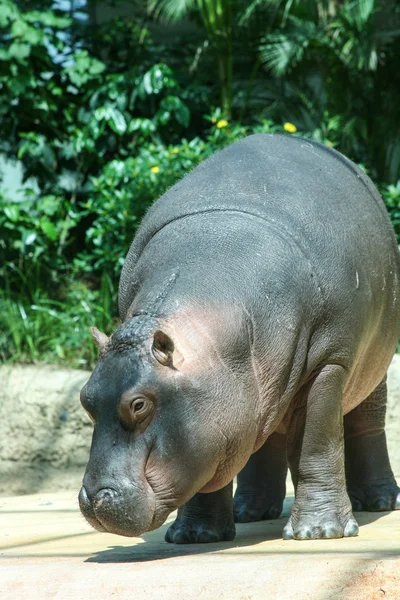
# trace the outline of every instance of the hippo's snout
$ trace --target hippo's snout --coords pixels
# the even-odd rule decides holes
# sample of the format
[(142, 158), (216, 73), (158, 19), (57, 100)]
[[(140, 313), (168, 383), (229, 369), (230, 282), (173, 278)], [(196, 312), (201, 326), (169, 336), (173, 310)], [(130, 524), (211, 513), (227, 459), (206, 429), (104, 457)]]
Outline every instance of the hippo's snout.
[(88, 492), (86, 487), (82, 486), (79, 495), (79, 503), (82, 514), (86, 519), (96, 530), (131, 537), (138, 536), (152, 528), (155, 510), (155, 499), (141, 489), (135, 494), (132, 488), (120, 491), (112, 488), (103, 488), (93, 493)]

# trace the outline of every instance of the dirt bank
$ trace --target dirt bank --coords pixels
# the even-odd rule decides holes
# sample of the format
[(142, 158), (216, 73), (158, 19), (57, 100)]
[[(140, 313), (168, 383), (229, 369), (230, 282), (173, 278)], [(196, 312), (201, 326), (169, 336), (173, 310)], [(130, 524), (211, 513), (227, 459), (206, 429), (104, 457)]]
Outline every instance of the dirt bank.
[(90, 376), (88, 372), (69, 369), (62, 369), (50, 366), (29, 366), (16, 365), (1, 367), (0, 372), (0, 387), (3, 397), (0, 404), (0, 494), (5, 495), (30, 493), (78, 488), (87, 459), (91, 440), (92, 424), (79, 403), (79, 391)]
[[(78, 489), (89, 453), (92, 425), (79, 403), (79, 391), (89, 377), (89, 372), (45, 366), (26, 366), (17, 365), (0, 367), (0, 388), (2, 396), (0, 404), (0, 495), (8, 495), (52, 491)], [(400, 355), (396, 355), (389, 370), (389, 402), (387, 420), (388, 443), (393, 469), (400, 480)]]

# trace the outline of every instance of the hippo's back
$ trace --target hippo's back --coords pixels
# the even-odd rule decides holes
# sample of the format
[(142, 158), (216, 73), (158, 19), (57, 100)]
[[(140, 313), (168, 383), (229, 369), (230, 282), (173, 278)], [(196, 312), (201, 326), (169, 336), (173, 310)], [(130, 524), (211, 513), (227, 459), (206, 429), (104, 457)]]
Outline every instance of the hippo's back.
[(300, 228), (314, 229), (319, 219), (323, 224), (349, 225), (349, 217), (360, 223), (373, 212), (383, 228), (390, 232), (389, 222), (384, 205), (375, 187), (365, 173), (352, 162), (338, 152), (319, 143), (287, 135), (258, 134), (247, 137), (215, 154), (201, 164), (164, 194), (152, 208), (144, 220), (142, 228), (153, 234), (157, 229), (178, 218), (199, 212), (236, 210), (259, 215), (290, 231), (292, 235)]
[(222, 230), (224, 226), (224, 213), (248, 213), (261, 219), (297, 244), (305, 259), (312, 263), (328, 296), (341, 284), (343, 289), (350, 286), (356, 289), (367, 285), (371, 294), (375, 288), (391, 286), (397, 288), (400, 270), (395, 236), (383, 202), (368, 176), (352, 162), (336, 151), (318, 143), (290, 136), (259, 134), (245, 138), (210, 157), (164, 194), (147, 213), (130, 248), (120, 281), (120, 302), (122, 317), (133, 296), (131, 274), (138, 259), (149, 240), (169, 223), (197, 213), (220, 213)]

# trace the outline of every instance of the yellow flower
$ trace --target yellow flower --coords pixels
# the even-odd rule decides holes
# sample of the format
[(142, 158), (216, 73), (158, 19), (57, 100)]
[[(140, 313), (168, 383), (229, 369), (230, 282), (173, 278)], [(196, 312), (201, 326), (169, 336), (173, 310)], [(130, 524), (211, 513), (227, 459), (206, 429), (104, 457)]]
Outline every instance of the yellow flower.
[(150, 168), (151, 172), (155, 173), (159, 173), (160, 172), (160, 168), (158, 166), (154, 166)]
[(295, 133), (297, 130), (297, 128), (293, 123), (287, 122), (283, 125), (284, 130), (290, 133)]
[(228, 121), (224, 119), (220, 119), (216, 124), (216, 127), (220, 129), (228, 126)]
[(171, 154), (178, 154), (180, 151), (180, 149), (178, 148), (172, 148), (171, 150)]
[(330, 141), (327, 141), (326, 144), (328, 147), (333, 148), (334, 144)]

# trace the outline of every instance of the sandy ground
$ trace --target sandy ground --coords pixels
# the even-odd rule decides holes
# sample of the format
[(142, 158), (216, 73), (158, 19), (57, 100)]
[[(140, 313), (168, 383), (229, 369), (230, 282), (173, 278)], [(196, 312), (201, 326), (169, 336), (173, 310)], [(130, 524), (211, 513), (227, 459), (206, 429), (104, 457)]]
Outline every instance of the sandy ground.
[[(163, 539), (167, 525), (140, 538), (126, 538), (95, 532), (85, 522), (77, 508), (77, 492), (82, 472), (79, 465), (87, 459), (86, 453), (90, 438), (90, 428), (76, 405), (77, 392), (87, 374), (62, 372), (56, 395), (50, 383), (49, 371), (45, 371), (47, 394), (36, 420), (47, 425), (38, 432), (29, 427), (19, 403), (30, 388), (33, 399), (41, 393), (37, 377), (31, 372), (28, 387), (18, 370), (7, 376), (18, 392), (14, 397), (14, 413), (10, 416), (2, 404), (0, 442), (3, 494), (10, 488), (26, 492), (39, 490), (36, 494), (18, 496), (4, 495), (0, 499), (0, 600), (67, 600), (76, 598), (132, 600), (241, 599), (265, 598), (269, 600), (400, 600), (400, 513), (356, 513), (361, 528), (358, 538), (296, 542), (281, 540), (281, 533), (293, 500), (293, 489), (289, 487), (283, 517), (277, 520), (237, 526), (237, 538), (232, 543), (176, 546), (165, 543)], [(389, 372), (390, 398), (387, 427), (393, 469), (400, 481), (400, 357), (396, 357)], [(8, 395), (4, 380), (4, 371), (0, 370), (0, 384)], [(17, 444), (23, 435), (25, 440), (21, 452)], [(69, 491), (56, 491), (69, 485)], [(17, 453), (17, 461), (11, 451), (10, 447)]]
[[(166, 544), (163, 539), (167, 525), (140, 538), (126, 538), (95, 532), (85, 523), (78, 510), (76, 494), (60, 492), (0, 499), (0, 599), (5, 600), (63, 600), (81, 598), (88, 600), (148, 600), (235, 599), (246, 600), (264, 598), (270, 600), (400, 600), (400, 513), (358, 513), (356, 517), (361, 525), (359, 537), (354, 538), (297, 542), (281, 540), (281, 533), (286, 517), (274, 521), (239, 525), (235, 541), (231, 543), (182, 546)], [(289, 513), (292, 499), (289, 495), (285, 505), (285, 515)]]

